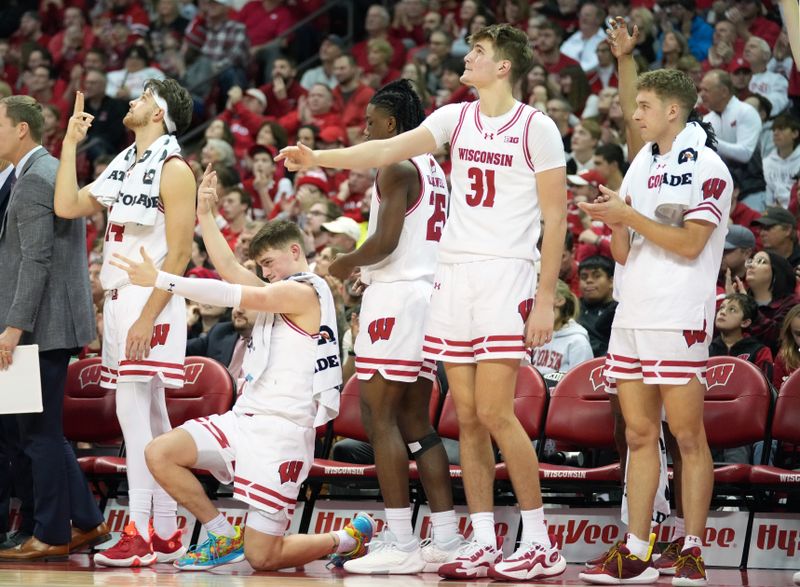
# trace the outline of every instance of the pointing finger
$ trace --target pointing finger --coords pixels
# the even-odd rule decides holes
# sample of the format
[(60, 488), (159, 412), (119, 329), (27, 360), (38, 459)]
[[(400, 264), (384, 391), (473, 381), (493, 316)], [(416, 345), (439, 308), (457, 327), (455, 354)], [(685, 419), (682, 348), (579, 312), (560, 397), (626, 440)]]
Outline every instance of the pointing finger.
[(78, 115), (83, 114), (84, 106), (84, 94), (80, 91), (76, 91), (75, 103), (74, 106), (73, 115)]

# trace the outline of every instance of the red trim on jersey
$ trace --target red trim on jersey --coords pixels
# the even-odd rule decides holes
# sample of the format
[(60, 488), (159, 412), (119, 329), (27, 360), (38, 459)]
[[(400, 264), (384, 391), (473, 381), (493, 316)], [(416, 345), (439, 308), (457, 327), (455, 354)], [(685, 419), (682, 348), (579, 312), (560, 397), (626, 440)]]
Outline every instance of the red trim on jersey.
[(525, 158), (526, 162), (531, 170), (535, 173), (535, 169), (532, 161), (532, 157), (529, 150), (529, 141), (528, 137), (529, 135), (530, 123), (532, 119), (539, 111), (534, 109), (534, 110), (528, 117), (525, 124), (525, 129), (523, 135), (523, 151)]
[(417, 164), (411, 158), (409, 160), (415, 168), (417, 172), (420, 183), (420, 187), (418, 197), (416, 201), (405, 213), (405, 217), (407, 217), (417, 209), (421, 203), (423, 198), (424, 190), (424, 178), (421, 170)]
[(296, 503), (296, 499), (290, 498), (259, 484), (238, 476), (234, 476), (234, 483), (239, 483), (248, 487), (262, 492), (288, 504), (291, 505)]
[(492, 335), (490, 336), (480, 337), (476, 338), (471, 341), (473, 345), (483, 343), (505, 341), (522, 341), (524, 336), (518, 335)]
[(475, 352), (471, 351), (463, 352), (450, 351), (446, 349), (437, 349), (423, 345), (423, 351), (431, 354), (447, 356), (456, 357), (474, 357)]
[(455, 153), (455, 145), (462, 126), (465, 119), (466, 112), (468, 107), (470, 103), (465, 103), (462, 107), (458, 122), (451, 136), (450, 144), (451, 148), (451, 153)]
[(202, 417), (195, 420), (198, 423), (207, 429), (222, 448), (225, 448), (230, 445), (226, 435), (219, 427), (206, 417)]
[(153, 376), (160, 375), (167, 379), (173, 379), (177, 381), (185, 381), (185, 375), (176, 375), (161, 371), (143, 370), (127, 370), (119, 374), (119, 378), (131, 376)]
[(622, 362), (631, 363), (639, 363), (640, 361), (639, 359), (620, 355), (607, 354), (606, 360)]
[(480, 120), (479, 105), (480, 101), (476, 101), (475, 103), (474, 101), (475, 107), (474, 119), (478, 130), (481, 133), (483, 133), (483, 128), (481, 123)]
[(138, 365), (156, 367), (161, 367), (168, 368), (184, 370), (184, 364), (180, 363), (175, 363), (163, 362), (147, 360), (124, 360), (119, 363), (120, 368), (127, 366)]
[(436, 344), (445, 344), (449, 346), (453, 346), (472, 347), (472, 341), (456, 341), (432, 337), (428, 335), (424, 335), (424, 341)]
[(636, 374), (641, 372), (642, 370), (641, 366), (637, 367), (629, 367), (609, 366), (604, 369), (610, 373), (619, 373)]
[(653, 366), (664, 367), (707, 367), (707, 360), (691, 361), (663, 360), (642, 360), (642, 364), (649, 367)]
[(319, 333), (313, 334), (309, 333), (297, 325), (288, 318), (283, 314), (278, 314), (286, 323), (291, 329), (301, 334), (309, 337), (315, 339), (319, 337)]
[(233, 493), (241, 496), (247, 498), (252, 499), (275, 509), (280, 510), (284, 509), (284, 506), (277, 504), (262, 497), (256, 494), (251, 492), (247, 492), (243, 489), (239, 487), (235, 487)]
[(505, 131), (509, 129), (516, 124), (517, 120), (520, 118), (522, 113), (524, 109), (524, 105), (521, 103), (511, 120), (496, 133), (498, 135), (502, 134)]
[(694, 208), (684, 212), (684, 217), (695, 212), (709, 211), (720, 222), (722, 217), (721, 213), (715, 205), (709, 202), (703, 202)]
[(663, 379), (679, 379), (691, 378), (701, 374), (697, 372), (692, 371), (686, 372), (663, 372), (643, 371), (642, 373), (644, 377), (649, 377)]
[(383, 365), (383, 364), (396, 365), (402, 365), (412, 367), (417, 367), (422, 365), (424, 363), (421, 361), (409, 361), (405, 360), (385, 359), (379, 359), (359, 357), (357, 355), (356, 360), (356, 364), (362, 362)]
[(474, 351), (474, 354), (477, 355), (487, 353), (510, 352), (523, 352), (526, 350), (524, 346), (520, 345), (521, 346), (501, 346), (481, 348)]

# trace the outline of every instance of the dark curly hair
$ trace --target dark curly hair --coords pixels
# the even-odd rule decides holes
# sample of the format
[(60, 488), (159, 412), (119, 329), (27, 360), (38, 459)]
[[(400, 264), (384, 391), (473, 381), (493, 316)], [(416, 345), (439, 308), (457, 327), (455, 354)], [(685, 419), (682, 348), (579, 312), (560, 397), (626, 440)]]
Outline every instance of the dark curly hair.
[(420, 125), (425, 118), (424, 108), (418, 95), (408, 79), (400, 79), (389, 83), (378, 90), (369, 102), (395, 118), (397, 124), (398, 134), (412, 130)]
[[(162, 80), (152, 79), (148, 80), (145, 85), (145, 90), (151, 89), (158, 93), (158, 95), (166, 101), (170, 116), (176, 126), (176, 134), (182, 134), (189, 126), (191, 122), (194, 106), (191, 94), (175, 80), (168, 78)], [(164, 124), (165, 131), (169, 132)]]

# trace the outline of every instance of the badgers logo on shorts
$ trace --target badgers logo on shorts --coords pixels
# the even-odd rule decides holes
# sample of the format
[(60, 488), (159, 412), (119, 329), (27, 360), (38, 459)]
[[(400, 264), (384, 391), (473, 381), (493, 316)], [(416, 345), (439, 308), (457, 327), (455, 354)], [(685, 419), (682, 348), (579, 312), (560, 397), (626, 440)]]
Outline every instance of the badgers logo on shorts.
[(721, 364), (709, 368), (706, 372), (707, 389), (710, 389), (715, 386), (726, 386), (734, 370), (734, 364)]
[(153, 332), (151, 338), (150, 347), (153, 348), (157, 346), (166, 344), (170, 328), (170, 324), (166, 323), (164, 324), (160, 324), (154, 325)]
[(192, 385), (196, 383), (200, 376), (205, 366), (201, 363), (192, 363), (190, 364), (185, 364), (184, 369), (184, 385)]
[(396, 321), (395, 317), (387, 317), (375, 320), (369, 324), (368, 331), (371, 341), (374, 345), (378, 340), (389, 340)]
[(101, 375), (101, 364), (91, 365), (83, 368), (79, 373), (78, 377), (81, 389), (83, 389), (90, 385), (97, 385), (100, 383)]
[(687, 343), (687, 347), (691, 348), (694, 344), (703, 343), (706, 339), (707, 335), (706, 330), (707, 323), (704, 319), (703, 328), (698, 330), (684, 330), (683, 335)]
[(607, 381), (603, 374), (606, 365), (601, 365), (592, 370), (589, 376), (590, 381), (595, 392), (605, 390), (607, 385)]
[(532, 309), (533, 303), (533, 298), (529, 298), (522, 301), (518, 306), (518, 311), (521, 316), (523, 322), (526, 322), (529, 315)]
[(303, 462), (295, 460), (296, 461), (285, 461), (279, 465), (278, 470), (280, 476), (281, 484), (285, 484), (289, 482), (297, 483), (298, 479), (303, 467)]

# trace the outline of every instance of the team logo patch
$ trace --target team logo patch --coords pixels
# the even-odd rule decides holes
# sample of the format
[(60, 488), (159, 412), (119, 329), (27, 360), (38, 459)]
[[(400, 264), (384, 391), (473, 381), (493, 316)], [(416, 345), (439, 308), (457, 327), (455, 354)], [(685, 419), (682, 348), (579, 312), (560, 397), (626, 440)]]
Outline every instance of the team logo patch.
[(716, 365), (708, 369), (706, 373), (706, 377), (707, 389), (710, 389), (716, 386), (726, 386), (734, 370), (734, 364), (730, 363), (728, 364), (722, 364)]
[(101, 366), (99, 365), (91, 365), (83, 368), (80, 372), (78, 377), (81, 389), (83, 389), (90, 385), (99, 385), (101, 378)]
[(678, 158), (678, 163), (681, 164), (687, 162), (697, 161), (697, 151), (691, 148), (687, 148), (680, 152)]
[(607, 385), (607, 381), (604, 375), (605, 364), (594, 369), (593, 369), (589, 376), (589, 379), (595, 392), (601, 391), (605, 390)]
[(186, 385), (192, 385), (196, 383), (202, 372), (205, 366), (201, 363), (186, 363), (184, 369), (184, 381)]

